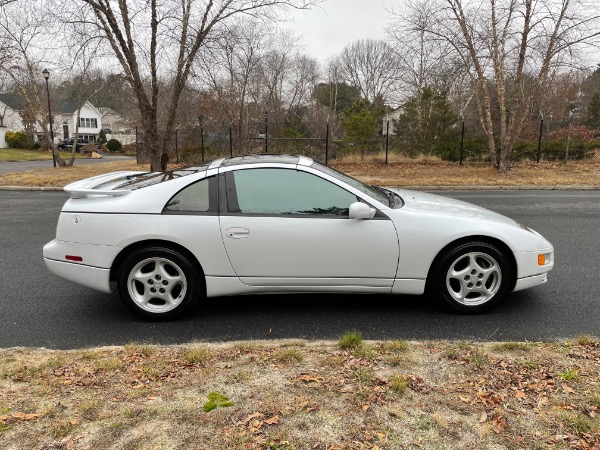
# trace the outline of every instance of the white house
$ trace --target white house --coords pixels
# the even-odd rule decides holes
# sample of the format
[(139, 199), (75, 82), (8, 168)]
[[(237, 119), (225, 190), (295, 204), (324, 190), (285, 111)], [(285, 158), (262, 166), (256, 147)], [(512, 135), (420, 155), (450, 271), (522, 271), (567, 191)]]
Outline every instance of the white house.
[[(69, 138), (73, 138), (75, 134), (77, 113), (77, 103), (72, 100), (63, 100), (51, 105), (52, 112), (54, 139), (56, 143)], [(25, 111), (23, 98), (17, 95), (9, 94), (0, 94), (0, 130), (22, 131), (26, 129), (24, 118)], [(91, 142), (96, 140), (102, 127), (102, 114), (87, 100), (80, 112), (79, 137), (87, 139)], [(29, 122), (28, 127), (33, 129), (38, 140), (42, 139), (42, 129), (34, 122)], [(7, 146), (3, 139), (0, 142), (0, 147)]]

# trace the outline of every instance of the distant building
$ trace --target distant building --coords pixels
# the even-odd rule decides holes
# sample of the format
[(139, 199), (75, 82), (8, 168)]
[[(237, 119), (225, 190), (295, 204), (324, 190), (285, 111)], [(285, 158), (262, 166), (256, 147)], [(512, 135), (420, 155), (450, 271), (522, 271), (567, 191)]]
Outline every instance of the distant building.
[(117, 113), (113, 110), (109, 108), (103, 107), (99, 107), (98, 109), (102, 115), (102, 127), (107, 134), (111, 134), (115, 135), (120, 134), (124, 134), (133, 133), (130, 125)]
[[(27, 114), (23, 97), (17, 95), (0, 93), (0, 129), (16, 131), (33, 131), (34, 137), (38, 140), (43, 140), (43, 132), (34, 119), (27, 122), (24, 118)], [(75, 136), (77, 113), (77, 103), (72, 100), (57, 101), (52, 107), (53, 128), (55, 143)], [(80, 111), (79, 130), (79, 137), (92, 142), (96, 140), (102, 127), (102, 114), (87, 100)]]

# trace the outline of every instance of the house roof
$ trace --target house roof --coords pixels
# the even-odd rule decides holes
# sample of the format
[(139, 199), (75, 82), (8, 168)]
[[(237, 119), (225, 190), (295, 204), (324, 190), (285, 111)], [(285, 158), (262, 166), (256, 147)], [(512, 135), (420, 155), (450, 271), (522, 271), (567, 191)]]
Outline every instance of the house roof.
[[(15, 111), (23, 111), (25, 103), (23, 97), (19, 95), (4, 93), (0, 93), (0, 102), (4, 103), (10, 108)], [(53, 111), (59, 113), (75, 113), (77, 109), (77, 105), (76, 101), (72, 100), (57, 100), (52, 107)]]
[(4, 93), (0, 93), (0, 102), (4, 103), (10, 108), (16, 111), (23, 109), (23, 100), (21, 96), (17, 95)]
[(76, 101), (72, 100), (60, 100), (56, 102), (56, 108), (57, 112), (68, 113), (73, 113), (77, 111), (77, 105)]

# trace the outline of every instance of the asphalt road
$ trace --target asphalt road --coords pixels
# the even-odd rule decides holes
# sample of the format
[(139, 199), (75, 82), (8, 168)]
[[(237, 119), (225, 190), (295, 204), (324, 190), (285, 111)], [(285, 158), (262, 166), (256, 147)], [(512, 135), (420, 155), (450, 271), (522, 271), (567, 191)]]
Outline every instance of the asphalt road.
[(207, 299), (192, 315), (174, 322), (152, 323), (141, 321), (127, 311), (116, 295), (103, 294), (59, 279), (48, 272), (42, 258), (42, 246), (54, 237), (56, 222), (66, 195), (62, 192), (35, 192), (0, 191), (0, 348), (19, 346), (65, 349), (133, 343), (172, 344), (205, 341), (294, 338), (309, 339), (336, 339), (345, 332), (359, 329), (365, 339), (433, 339), (497, 341), (546, 341), (573, 337), (583, 334), (600, 335), (600, 265), (598, 261), (600, 229), (600, 191), (457, 191), (435, 192), (472, 202), (507, 215), (539, 231), (555, 245), (556, 264), (545, 285), (511, 294), (491, 311), (478, 316), (463, 316), (447, 312), (426, 296), (338, 295), (267, 295)]

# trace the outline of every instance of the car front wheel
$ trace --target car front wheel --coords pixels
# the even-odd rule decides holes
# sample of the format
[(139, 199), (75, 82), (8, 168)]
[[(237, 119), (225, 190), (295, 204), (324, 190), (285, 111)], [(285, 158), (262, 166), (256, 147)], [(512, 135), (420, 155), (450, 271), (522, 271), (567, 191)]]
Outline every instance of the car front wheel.
[(508, 289), (513, 276), (510, 264), (502, 252), (497, 246), (484, 242), (473, 242), (456, 245), (443, 253), (433, 269), (429, 283), (430, 291), (439, 299), (456, 311), (463, 313), (478, 313), (489, 309), (503, 297)]
[(119, 295), (126, 306), (133, 312), (144, 319), (155, 320), (169, 320), (178, 317), (194, 305), (199, 297), (201, 289), (201, 275), (191, 260), (185, 255), (173, 249), (165, 247), (150, 247), (136, 250), (125, 259), (120, 269), (117, 284)]

